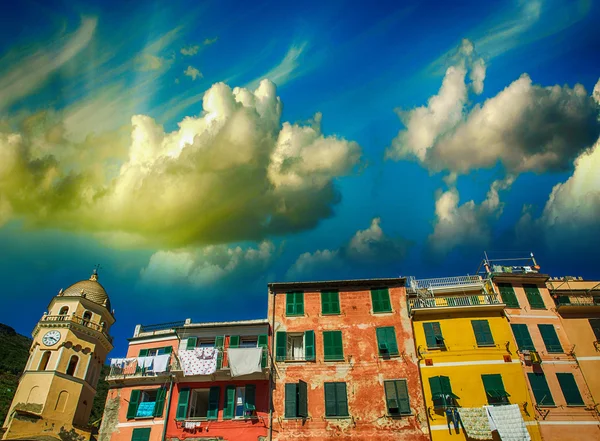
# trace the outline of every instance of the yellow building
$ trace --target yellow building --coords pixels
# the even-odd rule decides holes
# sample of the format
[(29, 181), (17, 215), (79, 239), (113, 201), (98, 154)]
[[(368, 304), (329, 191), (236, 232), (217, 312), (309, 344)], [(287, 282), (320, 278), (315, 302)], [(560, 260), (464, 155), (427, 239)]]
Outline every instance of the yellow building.
[(491, 283), (478, 276), (463, 276), (421, 280), (410, 279), (409, 306), (417, 348), (428, 417), (433, 440), (467, 440), (463, 426), (452, 419), (455, 409), (461, 411), (466, 408), (485, 413), (483, 406), (509, 404), (517, 404), (532, 440), (540, 440), (539, 428), (535, 419), (535, 414), (517, 353), (517, 347), (508, 322), (503, 311), (505, 306)]
[(2, 439), (60, 439), (64, 441), (84, 441), (90, 438), (91, 432), (87, 426), (102, 365), (113, 346), (109, 331), (115, 320), (107, 293), (99, 282), (96, 270), (88, 280), (83, 280), (61, 291), (51, 301), (47, 310), (32, 332), (33, 341), (27, 363), (3, 426), (6, 431)]

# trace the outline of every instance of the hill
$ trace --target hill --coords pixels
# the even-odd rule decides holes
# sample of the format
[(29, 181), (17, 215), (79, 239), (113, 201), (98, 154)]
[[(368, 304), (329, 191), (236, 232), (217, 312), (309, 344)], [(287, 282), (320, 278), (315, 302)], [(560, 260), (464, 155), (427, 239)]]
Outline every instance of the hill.
[[(13, 397), (17, 387), (19, 379), (26, 365), (29, 355), (29, 351), (32, 341), (30, 338), (19, 334), (11, 327), (0, 323), (0, 371), (0, 427), (5, 419)], [(101, 420), (108, 389), (108, 385), (105, 378), (108, 373), (109, 367), (104, 365), (97, 387), (97, 392), (93, 404), (89, 422), (99, 428), (99, 420)]]

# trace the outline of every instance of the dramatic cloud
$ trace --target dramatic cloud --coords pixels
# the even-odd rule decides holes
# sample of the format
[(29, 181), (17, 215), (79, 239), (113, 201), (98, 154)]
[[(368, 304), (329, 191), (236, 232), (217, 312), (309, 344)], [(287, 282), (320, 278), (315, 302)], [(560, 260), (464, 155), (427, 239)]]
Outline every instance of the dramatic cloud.
[(582, 85), (542, 87), (534, 84), (525, 73), (497, 95), (488, 99), (482, 104), (468, 108), (468, 85), (465, 79), (468, 71), (473, 92), (480, 92), (483, 88), (483, 67), (479, 59), (473, 59), (468, 44), (463, 43), (457, 63), (448, 69), (438, 94), (430, 98), (427, 106), (420, 107), (400, 114), (405, 127), (393, 141), (386, 155), (394, 159), (414, 158), (430, 171), (437, 172), (445, 170), (456, 173), (463, 174), (479, 168), (492, 168), (500, 161), (510, 175), (529, 171), (540, 172), (562, 170), (567, 170), (578, 155), (593, 144), (600, 134), (600, 123), (598, 119), (598, 106)]
[(197, 54), (200, 48), (200, 46), (198, 45), (193, 45), (195, 46), (190, 46), (184, 47), (180, 49), (180, 53), (185, 56), (192, 56)]
[(207, 38), (203, 41), (203, 45), (207, 46), (216, 43), (218, 41), (218, 37), (213, 37), (215, 38)]
[(412, 243), (403, 238), (387, 236), (380, 227), (381, 219), (374, 217), (369, 228), (357, 231), (347, 244), (335, 250), (318, 250), (312, 253), (308, 252), (301, 254), (287, 272), (286, 277), (290, 279), (305, 279), (320, 273), (345, 271), (343, 269), (355, 268), (357, 263), (365, 267), (369, 267), (403, 261)]
[(137, 56), (135, 60), (136, 68), (141, 71), (152, 71), (167, 70), (173, 63), (175, 59), (175, 54), (173, 53), (166, 54), (166, 50), (176, 41), (181, 37), (182, 26), (178, 26), (147, 44), (141, 52)]
[(280, 122), (282, 105), (273, 83), (264, 80), (255, 91), (215, 83), (205, 94), (201, 116), (184, 118), (176, 131), (168, 133), (149, 116), (133, 115), (131, 137), (128, 143), (121, 131), (95, 137), (91, 136), (76, 144), (64, 137), (64, 126), (59, 114), (44, 113), (33, 118), (16, 131), (0, 126), (0, 207), (3, 219), (21, 219), (36, 227), (52, 227), (129, 237), (128, 243), (152, 243), (166, 248), (262, 239), (270, 235), (282, 234), (314, 227), (318, 221), (332, 215), (332, 206), (341, 199), (334, 185), (335, 178), (349, 174), (360, 159), (361, 152), (358, 144), (333, 136), (324, 137), (319, 126), (320, 114), (307, 126)]
[(297, 75), (298, 75), (298, 70), (301, 58), (308, 45), (307, 41), (299, 45), (293, 45), (291, 46), (281, 62), (270, 70), (249, 83), (248, 83), (247, 87), (252, 88), (256, 86), (262, 79), (268, 79), (279, 86), (281, 86)]
[(225, 245), (217, 245), (191, 250), (160, 251), (153, 254), (147, 266), (140, 273), (140, 281), (143, 286), (190, 286), (196, 288), (211, 286), (220, 283), (231, 282), (246, 279), (258, 278), (270, 265), (275, 255), (275, 247), (271, 241), (263, 241), (255, 248), (229, 247)]
[(186, 70), (184, 71), (184, 75), (191, 77), (192, 81), (194, 81), (198, 78), (203, 78), (203, 76), (201, 72), (196, 68), (192, 66), (188, 66)]

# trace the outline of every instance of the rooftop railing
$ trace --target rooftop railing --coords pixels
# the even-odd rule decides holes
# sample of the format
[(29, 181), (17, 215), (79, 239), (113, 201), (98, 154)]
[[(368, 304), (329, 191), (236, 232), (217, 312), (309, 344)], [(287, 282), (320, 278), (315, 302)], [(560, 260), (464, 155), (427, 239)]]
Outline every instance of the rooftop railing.
[(483, 283), (481, 276), (454, 276), (452, 277), (448, 277), (425, 279), (411, 279), (411, 287), (414, 289), (432, 289), (450, 287), (471, 286), (481, 284)]
[(75, 324), (86, 327), (98, 332), (102, 333), (111, 343), (113, 338), (105, 332), (105, 327), (102, 325), (82, 317), (74, 315), (65, 315), (45, 315), (41, 318), (43, 322), (76, 323)]
[(174, 322), (164, 323), (160, 324), (148, 325), (140, 325), (140, 333), (152, 332), (168, 330), (184, 326), (185, 321), (176, 321)]
[(477, 307), (493, 305), (502, 305), (503, 303), (497, 294), (480, 294), (478, 295), (466, 295), (444, 296), (438, 296), (425, 298), (423, 297), (414, 297), (409, 299), (409, 308), (412, 312), (414, 310), (435, 309), (442, 309), (452, 307)]

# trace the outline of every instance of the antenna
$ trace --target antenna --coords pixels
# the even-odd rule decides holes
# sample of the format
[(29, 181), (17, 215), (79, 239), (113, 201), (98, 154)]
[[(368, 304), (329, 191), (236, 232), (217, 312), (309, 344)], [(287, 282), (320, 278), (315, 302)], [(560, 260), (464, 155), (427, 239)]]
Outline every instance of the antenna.
[(94, 274), (98, 274), (98, 271), (103, 268), (101, 266), (99, 263), (95, 265), (94, 268), (93, 272)]

